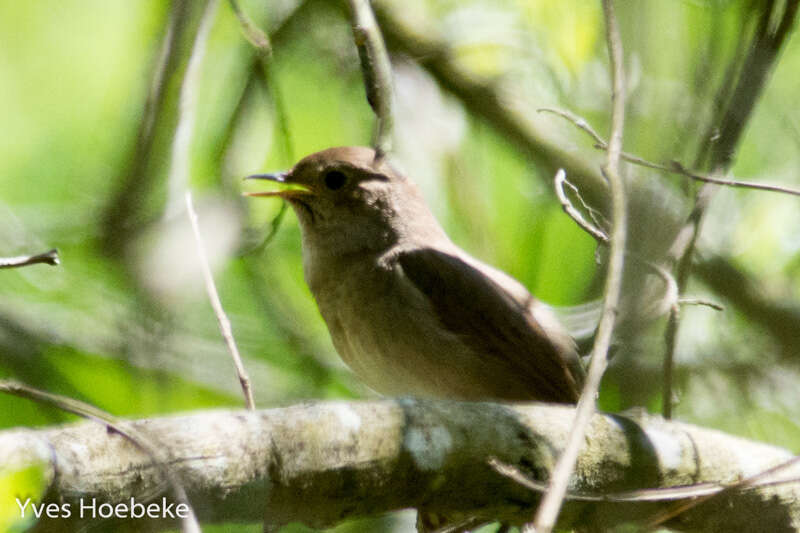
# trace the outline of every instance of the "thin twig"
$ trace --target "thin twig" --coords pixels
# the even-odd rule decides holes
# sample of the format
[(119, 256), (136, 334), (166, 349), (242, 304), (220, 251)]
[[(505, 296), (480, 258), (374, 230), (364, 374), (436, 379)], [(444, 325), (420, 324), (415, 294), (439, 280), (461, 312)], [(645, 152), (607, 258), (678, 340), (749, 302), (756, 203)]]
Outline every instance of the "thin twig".
[(672, 417), (673, 395), (673, 375), (678, 329), (680, 321), (680, 307), (676, 305), (671, 308), (664, 334), (665, 350), (665, 354), (662, 363), (662, 416), (669, 421)]
[(269, 38), (259, 27), (255, 25), (241, 8), (237, 0), (229, 0), (229, 3), (241, 25), (247, 40), (258, 50), (259, 54), (266, 57), (270, 57), (272, 53), (271, 43)]
[[(703, 174), (687, 169), (679, 161), (672, 161), (668, 164), (655, 163), (626, 152), (621, 152), (620, 157), (624, 160), (637, 165), (669, 173), (681, 175), (702, 182), (737, 188), (745, 188), (800, 196), (800, 190), (786, 186), (723, 178)], [(608, 150), (608, 145), (585, 119), (569, 111), (553, 108), (539, 108), (537, 112), (546, 112), (555, 114), (571, 122), (577, 127), (587, 133), (595, 142), (594, 147), (601, 150)]]
[(615, 321), (621, 290), (627, 228), (626, 217), (626, 201), (623, 181), (619, 174), (619, 162), (622, 143), (625, 98), (622, 45), (613, 8), (612, 0), (602, 0), (603, 9), (606, 22), (606, 34), (612, 81), (612, 92), (611, 135), (603, 172), (609, 184), (611, 198), (612, 222), (608, 270), (606, 280), (602, 313), (593, 349), (587, 377), (577, 407), (568, 441), (553, 470), (548, 489), (537, 510), (532, 527), (529, 523), (522, 531), (544, 533), (552, 531), (564, 499), (569, 479), (574, 469), (579, 451), (591, 418), (596, 409), (596, 397), (607, 362), (607, 356)]
[(201, 69), (208, 39), (214, 20), (219, 0), (208, 0), (203, 13), (199, 29), (196, 35), (186, 70), (181, 84), (179, 102), (179, 115), (173, 139), (170, 168), (168, 179), (168, 189), (165, 213), (169, 218), (181, 212), (181, 193), (187, 189), (189, 181), (191, 160), (190, 151), (194, 129), (197, 103), (197, 88), (200, 82)]
[(161, 449), (138, 431), (109, 413), (87, 403), (71, 398), (42, 391), (21, 383), (10, 380), (0, 380), (0, 391), (16, 396), (29, 399), (40, 403), (52, 405), (62, 410), (99, 423), (104, 425), (130, 442), (139, 450), (150, 457), (158, 468), (163, 472), (170, 486), (177, 501), (186, 505), (188, 511), (186, 517), (181, 519), (183, 533), (200, 533), (201, 529), (183, 486), (175, 474), (167, 465), (167, 458), (162, 456)]
[(573, 123), (577, 127), (587, 133), (595, 142), (597, 147), (604, 150), (608, 147), (606, 142), (592, 127), (585, 119), (567, 110), (546, 107), (544, 108), (538, 108), (536, 112), (542, 112), (551, 113), (561, 117)]
[(225, 313), (216, 288), (206, 254), (199, 227), (197, 215), (193, 206), (191, 192), (186, 191), (186, 206), (196, 242), (198, 255), (202, 270), (209, 299), (219, 324), (221, 333), (229, 350), (235, 366), (245, 400), (246, 409), (253, 410), (255, 406), (249, 377), (243, 365), (232, 331), (230, 321)]
[(705, 306), (717, 311), (724, 311), (725, 307), (722, 305), (712, 301), (704, 299), (698, 298), (679, 298), (677, 303), (680, 305), (686, 305)]
[(661, 525), (665, 522), (681, 514), (686, 511), (710, 500), (735, 491), (759, 486), (762, 479), (766, 477), (781, 471), (800, 462), (800, 454), (787, 460), (777, 465), (728, 486), (711, 494), (705, 495), (689, 501), (683, 502), (650, 518), (645, 526), (645, 531), (649, 531)]
[(650, 165), (651, 167), (684, 175), (698, 181), (736, 188), (743, 188), (782, 193), (796, 196), (800, 196), (800, 190), (793, 188), (771, 184), (760, 183), (749, 181), (737, 180), (726, 178), (717, 178), (712, 175), (703, 175), (692, 172), (686, 169), (678, 161), (673, 161), (669, 167), (658, 165)]
[[(620, 492), (600, 494), (568, 491), (565, 495), (565, 499), (572, 501), (597, 502), (638, 502), (647, 501), (651, 502), (668, 501), (705, 495), (718, 492), (726, 487), (713, 483), (700, 483), (687, 486), (641, 489)], [(495, 471), (532, 491), (539, 493), (545, 493), (548, 489), (548, 485), (530, 478), (514, 466), (491, 457), (487, 462)]]
[[(714, 125), (721, 135), (711, 143), (711, 161), (710, 168), (722, 167), (729, 169), (746, 126), (766, 85), (781, 50), (791, 34), (800, 2), (796, 0), (788, 0), (784, 2), (768, 2), (761, 4), (766, 8), (761, 14), (758, 27), (728, 105), (721, 121)], [(782, 14), (777, 14), (782, 8)]]
[[(681, 233), (688, 231), (689, 236), (685, 247), (678, 251), (676, 274), (679, 295), (683, 293), (687, 284), (692, 262), (692, 257), (700, 232), (704, 218), (704, 214), (714, 192), (713, 186), (706, 184), (697, 193), (694, 206)], [(672, 378), (680, 321), (680, 311), (679, 306), (674, 306), (671, 310), (665, 332), (665, 352), (663, 366), (662, 414), (667, 420), (672, 418)]]
[(5, 268), (14, 268), (37, 264), (46, 264), (56, 266), (60, 264), (60, 260), (57, 249), (52, 249), (46, 252), (34, 255), (0, 258), (0, 269)]
[(559, 201), (565, 213), (569, 216), (583, 229), (598, 241), (607, 244), (609, 239), (605, 232), (604, 232), (586, 220), (578, 210), (572, 204), (563, 189), (565, 184), (571, 188), (578, 195), (578, 189), (566, 179), (566, 174), (563, 169), (559, 169), (556, 174), (554, 180), (554, 186)]
[(352, 30), (359, 55), (367, 99), (376, 116), (376, 130), (373, 144), (376, 151), (376, 159), (381, 158), (391, 150), (394, 119), (393, 115), (394, 111), (391, 63), (384, 42), (383, 38), (368, 0), (349, 0)]
[[(168, 214), (175, 213), (178, 208), (174, 200), (178, 186), (185, 190), (189, 180), (190, 151), (196, 103), (195, 89), (199, 82), (200, 69), (207, 41), (218, 5), (218, 0), (208, 0), (198, 32), (195, 39), (188, 67), (181, 86), (180, 111), (172, 148), (172, 156), (169, 180), (170, 187)], [(249, 379), (244, 368), (232, 334), (230, 323), (222, 308), (211, 273), (190, 194), (187, 189), (185, 196), (185, 203), (196, 241), (198, 254), (211, 305), (219, 322), (222, 335), (232, 356), (245, 398), (245, 404), (248, 409), (255, 409)]]
[[(757, 489), (784, 484), (790, 484), (797, 483), (798, 478), (791, 478), (772, 481), (760, 481), (755, 479), (744, 486), (740, 482), (727, 484), (708, 482), (677, 486), (637, 489), (626, 491), (605, 493), (567, 492), (566, 499), (572, 501), (595, 502), (667, 502), (692, 498), (703, 498), (699, 503), (706, 501), (721, 492), (729, 490)], [(492, 457), (487, 461), (490, 467), (500, 474), (530, 490), (539, 493), (545, 493), (549, 485), (529, 478), (519, 468)], [(769, 474), (785, 468), (797, 462), (798, 457), (795, 457), (771, 469)], [(666, 511), (663, 515), (667, 521), (671, 516), (671, 511)], [(657, 526), (664, 522), (655, 523), (652, 519), (650, 526)]]
[(664, 295), (661, 300), (663, 307), (656, 313), (659, 317), (669, 309), (672, 309), (679, 305), (679, 291), (677, 282), (673, 275), (665, 268), (655, 263), (640, 256), (634, 252), (626, 252), (626, 257), (630, 257), (635, 259), (654, 272), (664, 281), (665, 290)]

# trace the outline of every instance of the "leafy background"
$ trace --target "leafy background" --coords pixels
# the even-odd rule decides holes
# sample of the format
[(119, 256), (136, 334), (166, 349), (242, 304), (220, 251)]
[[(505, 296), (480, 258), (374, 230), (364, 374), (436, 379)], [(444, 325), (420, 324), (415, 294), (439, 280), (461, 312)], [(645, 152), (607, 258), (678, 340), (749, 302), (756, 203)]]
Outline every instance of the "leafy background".
[[(189, 224), (167, 183), (180, 87), (203, 3), (187, 3), (183, 14), (186, 31), (176, 42), (174, 68), (167, 77), (149, 152), (136, 151), (171, 6), (168, 2), (84, 0), (17, 2), (0, 2), (0, 257), (59, 249), (63, 264), (0, 271), (0, 375), (91, 402), (118, 415), (138, 417), (204, 408), (242, 405), (238, 385), (204, 290)], [(280, 206), (276, 201), (242, 199), (241, 176), (287, 167), (300, 156), (334, 145), (369, 144), (373, 123), (346, 17), (336, 3), (250, 0), (242, 5), (273, 37), (272, 85), (267, 87), (228, 3), (217, 8), (198, 84), (190, 169), (191, 183), (217, 284), (251, 377), (259, 407), (286, 405), (304, 399), (374, 397), (338, 360), (302, 276), (298, 226), (290, 212), (267, 245), (261, 245)], [(689, 285), (689, 295), (706, 297), (727, 306), (721, 314), (703, 307), (684, 307), (677, 357), (677, 418), (800, 451), (797, 392), (800, 381), (800, 293), (800, 213), (797, 197), (726, 188), (715, 195), (702, 233), (701, 248), (717, 255), (782, 315), (763, 317), (763, 310), (735, 304), (746, 282), (719, 287), (712, 273)], [(425, 66), (430, 59), (399, 53), (392, 45), (397, 101), (396, 164), (419, 183), (435, 212), (457, 244), (520, 279), (540, 299), (559, 306), (597, 299), (603, 271), (595, 263), (595, 244), (563, 214), (552, 193), (549, 173), (534, 164), (506, 132), (489, 125), (462, 99), (448, 93)], [(596, 163), (600, 155), (582, 133), (558, 118), (535, 113), (538, 107), (563, 107), (588, 119), (601, 134), (608, 130), (609, 82), (600, 3), (571, 0), (557, 2), (414, 0), (402, 10), (407, 25), (445, 44), (456, 66), (485, 83), (577, 157)], [(625, 150), (655, 161), (692, 161), (728, 66), (738, 57), (759, 1), (688, 0), (680, 2), (621, 2), (618, 6), (628, 69)], [(795, 105), (800, 44), (796, 35), (789, 41), (747, 128), (733, 169), (738, 178), (800, 186), (800, 116)], [(616, 411), (639, 405), (659, 411), (664, 320), (639, 332), (635, 350), (620, 350), (604, 380), (601, 408)], [(629, 180), (678, 213), (689, 213), (692, 187), (681, 178), (629, 167)], [(0, 428), (47, 425), (72, 420), (69, 415), (19, 399), (0, 396)], [(408, 514), (341, 526), (341, 530), (407, 529), (414, 519)], [(632, 214), (632, 225), (644, 242), (662, 239), (646, 209)], [(224, 525), (208, 531), (258, 531), (258, 526)], [(285, 110), (286, 132), (280, 124), (276, 95)]]

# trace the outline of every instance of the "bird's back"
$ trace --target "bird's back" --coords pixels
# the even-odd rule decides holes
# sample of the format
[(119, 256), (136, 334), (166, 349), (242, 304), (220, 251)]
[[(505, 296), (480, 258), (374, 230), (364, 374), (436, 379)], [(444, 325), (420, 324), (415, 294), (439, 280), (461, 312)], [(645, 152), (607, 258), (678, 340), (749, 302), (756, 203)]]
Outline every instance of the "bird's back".
[(361, 258), (349, 265), (344, 257), (335, 268), (341, 268), (342, 276), (329, 276), (340, 281), (329, 286), (312, 288), (337, 350), (345, 361), (366, 383), (379, 392), (391, 395), (404, 394), (466, 400), (531, 400), (571, 403), (577, 400), (577, 381), (567, 364), (570, 358), (577, 358), (572, 342), (547, 309), (539, 304), (519, 283), (502, 273), (477, 261), (452, 245), (450, 247), (395, 249), (366, 262)]

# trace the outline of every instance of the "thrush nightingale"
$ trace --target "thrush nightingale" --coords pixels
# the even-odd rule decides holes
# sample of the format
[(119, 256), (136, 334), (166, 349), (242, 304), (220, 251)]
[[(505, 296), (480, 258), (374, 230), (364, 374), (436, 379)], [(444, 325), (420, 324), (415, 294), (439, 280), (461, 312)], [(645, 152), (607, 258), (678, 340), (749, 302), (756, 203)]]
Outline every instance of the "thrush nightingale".
[(504, 273), (473, 258), (450, 240), (427, 206), (417, 186), (367, 147), (342, 147), (328, 149), (305, 157), (287, 172), (249, 176), (285, 184), (279, 191), (248, 193), (252, 196), (280, 197), (288, 202), (296, 213), (301, 227), (304, 275), (342, 360), (369, 386), (385, 395), (412, 395), (467, 400), (533, 400), (564, 403), (576, 402), (582, 373), (574, 343), (547, 306), (536, 300), (519, 282)]

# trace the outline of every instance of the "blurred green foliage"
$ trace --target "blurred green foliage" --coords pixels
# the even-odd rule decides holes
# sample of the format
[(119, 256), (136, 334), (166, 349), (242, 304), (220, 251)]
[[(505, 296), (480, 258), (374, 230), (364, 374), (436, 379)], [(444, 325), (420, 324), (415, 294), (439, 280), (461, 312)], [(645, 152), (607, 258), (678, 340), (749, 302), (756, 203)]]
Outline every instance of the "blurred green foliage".
[[(168, 172), (182, 76), (191, 50), (191, 31), (177, 44), (178, 69), (165, 83), (164, 105), (155, 122), (154, 144), (138, 178), (149, 184), (142, 200), (133, 197), (133, 226), (121, 229), (123, 255), (111, 255), (102, 242), (108, 213), (131, 165), (171, 8), (169, 2), (79, 0), (0, 3), (0, 257), (60, 249), (62, 266), (0, 270), (0, 375), (88, 401), (119, 415), (135, 416), (241, 404), (237, 382), (198, 274), (196, 255), (183, 218), (166, 216)], [(202, 66), (191, 150), (190, 174), (210, 252), (218, 287), (261, 407), (287, 404), (300, 399), (372, 396), (338, 361), (302, 276), (298, 226), (289, 212), (273, 241), (253, 252), (279, 208), (278, 202), (241, 200), (241, 176), (291, 165), (270, 95), (281, 94), (295, 158), (334, 145), (369, 144), (373, 125), (348, 27), (339, 9), (327, 2), (275, 2), (252, 0), (243, 4), (260, 25), (274, 32), (273, 86), (266, 87), (228, 4), (220, 3)], [(598, 297), (600, 284), (594, 242), (565, 217), (551, 192), (550, 182), (506, 136), (473, 115), (458, 98), (443, 92), (415, 58), (397, 56), (397, 163), (420, 184), (438, 216), (457, 244), (514, 275), (546, 302), (569, 306)], [(461, 67), (518, 99), (520, 112), (535, 118), (578, 156), (598, 157), (588, 139), (560, 119), (535, 117), (536, 107), (560, 106), (586, 117), (602, 135), (608, 128), (608, 77), (600, 7), (578, 0), (559, 2), (416, 1), (407, 12), (435, 28)], [(676, 159), (691, 165), (727, 65), (736, 56), (753, 9), (751, 1), (619, 2), (629, 78), (625, 149), (654, 161)], [(723, 313), (686, 307), (678, 355), (678, 417), (800, 451), (797, 401), (799, 353), (789, 353), (743, 312), (731, 306)], [(796, 198), (757, 192), (722, 190), (713, 201), (701, 242), (755, 277), (778, 303), (800, 306), (800, 211)], [(746, 132), (733, 171), (749, 179), (800, 185), (800, 116), (795, 105), (800, 47), (796, 34), (789, 42)], [(635, 358), (621, 356), (613, 361), (600, 398), (601, 408), (617, 411), (637, 404), (660, 410), (661, 324), (644, 335)], [(23, 400), (0, 396), (0, 428), (53, 424), (73, 417)], [(654, 189), (654, 202), (668, 203), (688, 188), (681, 178), (630, 168), (631, 179)], [(645, 241), (662, 239), (646, 212), (633, 214), (632, 230)], [(392, 520), (353, 523), (353, 529), (391, 528)], [(199, 9), (187, 8), (187, 29), (197, 26)], [(251, 531), (250, 526), (224, 525), (208, 531)], [(707, 287), (695, 282), (691, 294), (709, 294)], [(725, 304), (726, 294), (709, 295)], [(688, 201), (674, 208), (688, 212)]]

